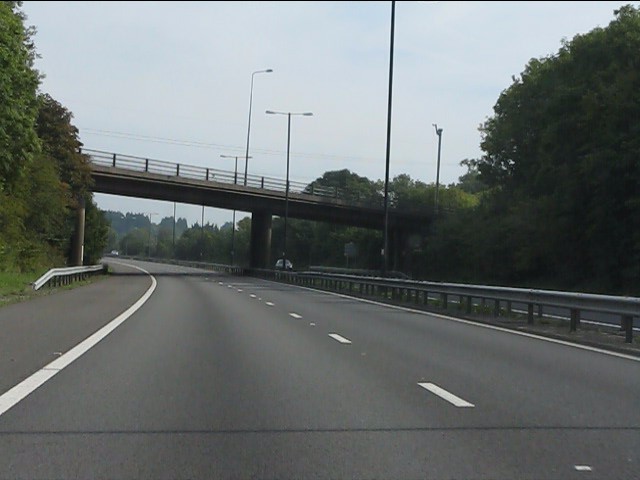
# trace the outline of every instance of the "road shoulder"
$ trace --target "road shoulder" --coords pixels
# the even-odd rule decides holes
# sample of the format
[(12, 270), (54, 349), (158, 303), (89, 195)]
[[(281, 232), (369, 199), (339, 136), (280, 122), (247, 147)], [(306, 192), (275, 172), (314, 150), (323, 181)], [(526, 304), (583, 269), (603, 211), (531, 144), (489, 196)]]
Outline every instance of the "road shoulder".
[(113, 273), (106, 278), (67, 290), (60, 290), (52, 294), (39, 296), (26, 301), (6, 305), (0, 309), (0, 377), (0, 394), (6, 391), (55, 359), (114, 319), (138, 300), (151, 286), (151, 278), (146, 274), (125, 265), (112, 265)]

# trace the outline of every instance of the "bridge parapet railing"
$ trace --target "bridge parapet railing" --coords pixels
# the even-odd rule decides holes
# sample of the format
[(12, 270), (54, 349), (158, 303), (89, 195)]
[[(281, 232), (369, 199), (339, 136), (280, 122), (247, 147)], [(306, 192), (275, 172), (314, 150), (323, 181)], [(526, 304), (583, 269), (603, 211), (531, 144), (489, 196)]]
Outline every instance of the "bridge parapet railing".
[[(123, 169), (136, 172), (142, 172), (229, 184), (233, 184), (281, 192), (286, 192), (286, 180), (275, 177), (248, 174), (245, 182), (245, 176), (237, 172), (158, 160), (83, 148), (79, 151), (88, 155), (91, 163), (101, 166)], [(348, 193), (339, 188), (330, 186), (314, 185), (310, 187), (307, 183), (289, 180), (289, 193), (344, 199), (351, 199)]]
[[(283, 193), (286, 191), (286, 180), (276, 177), (248, 174), (245, 179), (244, 173), (171, 162), (83, 148), (79, 151), (88, 156), (92, 164), (143, 173), (148, 173), (228, 184), (232, 184)], [(351, 191), (333, 186), (318, 184), (318, 181), (307, 183), (289, 180), (289, 192), (295, 194), (337, 199), (349, 205), (379, 209), (384, 208), (384, 198), (380, 192), (364, 193), (357, 191)], [(412, 211), (423, 212), (426, 207), (422, 205), (405, 205), (399, 206), (395, 198), (390, 195), (388, 208), (408, 213)], [(456, 209), (440, 203), (438, 210), (440, 214), (452, 213)]]

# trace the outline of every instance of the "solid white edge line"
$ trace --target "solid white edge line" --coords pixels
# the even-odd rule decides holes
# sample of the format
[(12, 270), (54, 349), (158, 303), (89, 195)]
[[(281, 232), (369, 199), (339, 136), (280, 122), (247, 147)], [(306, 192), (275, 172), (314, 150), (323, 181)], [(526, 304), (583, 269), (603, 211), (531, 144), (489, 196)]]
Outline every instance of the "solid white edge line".
[(339, 342), (343, 344), (351, 344), (352, 342), (348, 339), (338, 334), (334, 333), (329, 333), (328, 336)]
[(0, 397), (0, 416), (18, 403), (94, 346), (137, 311), (151, 296), (157, 285), (157, 281), (148, 271), (136, 266), (117, 262), (113, 262), (140, 270), (150, 276), (152, 283), (148, 290), (130, 307), (106, 325), (69, 350), (57, 359), (50, 363), (4, 393)]
[(447, 391), (435, 384), (427, 382), (419, 382), (418, 385), (439, 397), (445, 400), (455, 406), (459, 408), (473, 408), (474, 405)]
[[(307, 290), (318, 293), (323, 293), (353, 300), (377, 305), (398, 310), (406, 311), (427, 316), (432, 316), (480, 328), (488, 329), (539, 340), (593, 352), (624, 359), (640, 362), (640, 357), (603, 349), (542, 336), (536, 334), (514, 330), (498, 326), (485, 324), (442, 314), (423, 311), (400, 306), (387, 304), (377, 301), (350, 296), (333, 292), (325, 291), (297, 285), (292, 285), (286, 284), (292, 287)], [(279, 284), (281, 283), (270, 280), (260, 279), (264, 281)]]

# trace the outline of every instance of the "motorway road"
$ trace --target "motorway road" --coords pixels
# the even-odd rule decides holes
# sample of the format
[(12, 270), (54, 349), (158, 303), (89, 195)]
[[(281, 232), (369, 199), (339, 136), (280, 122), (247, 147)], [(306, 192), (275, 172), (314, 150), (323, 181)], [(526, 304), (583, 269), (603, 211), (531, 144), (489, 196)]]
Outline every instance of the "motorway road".
[[(158, 285), (146, 301), (114, 330), (73, 361), (56, 364), (39, 371), (50, 379), (19, 401), (0, 394), (0, 441), (0, 479), (254, 479), (640, 479), (640, 361), (623, 355), (608, 354), (464, 322), (257, 279), (230, 276), (179, 267), (128, 261), (153, 273)], [(119, 264), (116, 269), (124, 274), (90, 285), (104, 295), (93, 295), (86, 315), (94, 317), (90, 328), (78, 320), (78, 329), (98, 328), (123, 311), (156, 282)], [(48, 302), (15, 304), (11, 310), (0, 309), (0, 347), (14, 343), (49, 348), (46, 319), (15, 333), (16, 317), (35, 318), (48, 310), (55, 325), (65, 307), (53, 294)], [(29, 391), (29, 378), (24, 371), (45, 368), (48, 356), (34, 350), (9, 364), (0, 352), (0, 374)], [(87, 286), (65, 292), (68, 312), (76, 311)], [(8, 339), (5, 331), (34, 340)], [(69, 343), (74, 329), (59, 334)]]

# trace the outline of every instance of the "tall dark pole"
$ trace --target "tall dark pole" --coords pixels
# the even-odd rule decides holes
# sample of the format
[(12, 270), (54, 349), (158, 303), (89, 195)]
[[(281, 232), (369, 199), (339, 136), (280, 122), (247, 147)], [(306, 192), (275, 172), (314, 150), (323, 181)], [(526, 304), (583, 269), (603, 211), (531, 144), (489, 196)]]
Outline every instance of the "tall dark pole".
[(153, 214), (150, 213), (148, 216), (149, 216), (149, 226), (148, 245), (148, 257), (151, 258), (151, 237), (152, 227), (151, 218)]
[[(234, 208), (233, 213), (233, 224), (232, 231), (231, 254), (231, 264), (234, 265), (235, 263), (235, 225), (236, 211)], [(220, 157), (225, 158), (235, 158), (234, 179), (234, 184), (237, 184), (238, 170), (238, 162), (239, 156), (227, 155), (222, 154)], [(246, 158), (252, 158), (250, 155)]]
[(235, 220), (236, 216), (236, 212), (237, 211), (233, 210), (232, 234), (231, 257), (231, 266), (235, 265), (235, 249), (234, 244), (235, 230), (236, 222)]
[(284, 229), (283, 252), (283, 269), (287, 270), (286, 269), (286, 253), (287, 231), (288, 214), (289, 192), (289, 176), (290, 142), (290, 133), (291, 117), (291, 113), (287, 113), (288, 121), (287, 148), (287, 161), (286, 176), (285, 199), (285, 214)]
[(176, 202), (174, 202), (173, 217), (173, 242), (172, 240), (173, 248), (173, 254), (175, 257), (175, 244), (176, 224)]
[(246, 148), (245, 163), (244, 182), (244, 186), (248, 185), (247, 184), (248, 160), (249, 158), (249, 148), (250, 130), (251, 120), (252, 102), (253, 88), (254, 78), (255, 74), (260, 73), (270, 73), (274, 70), (270, 69), (265, 69), (267, 70), (262, 70), (253, 72), (251, 78), (250, 98), (248, 123), (247, 136)]
[(247, 135), (246, 153), (245, 158), (244, 186), (248, 185), (247, 184), (248, 160), (249, 152), (249, 146), (250, 130), (251, 120), (252, 100), (253, 84), (255, 72), (253, 72), (251, 78), (250, 100), (249, 109), (249, 115)]
[(204, 243), (204, 211), (205, 207), (206, 206), (202, 205), (202, 210), (201, 229), (201, 241), (200, 256), (201, 260), (203, 259)]
[(298, 113), (286, 112), (279, 112), (268, 110), (267, 109), (266, 114), (274, 114), (287, 115), (288, 120), (287, 133), (287, 162), (286, 175), (285, 198), (285, 211), (284, 230), (283, 251), (282, 255), (283, 261), (282, 269), (286, 269), (286, 246), (287, 232), (288, 214), (289, 192), (289, 176), (290, 154), (290, 140), (291, 120), (291, 116), (293, 115), (312, 116), (314, 114), (310, 112)]
[(390, 42), (389, 86), (388, 93), (387, 133), (386, 146), (386, 164), (385, 175), (384, 198), (384, 241), (383, 252), (382, 275), (386, 276), (388, 269), (389, 248), (388, 235), (388, 192), (389, 174), (391, 129), (392, 95), (393, 71), (394, 34), (395, 14), (395, 0), (391, 2), (391, 19)]
[[(231, 254), (231, 265), (233, 266), (235, 263), (235, 225), (236, 211), (234, 208), (233, 213), (232, 231)], [(237, 184), (237, 166), (238, 158), (236, 155), (235, 160), (235, 167), (234, 180), (234, 184)]]
[(440, 164), (441, 146), (441, 142), (443, 129), (437, 127), (437, 124), (434, 124), (435, 129), (438, 136), (438, 144), (437, 165), (437, 169), (436, 182), (434, 207), (436, 216), (438, 213), (438, 198), (439, 182)]
[(237, 184), (237, 166), (238, 158), (236, 155), (235, 159), (235, 163), (234, 178), (234, 184)]

